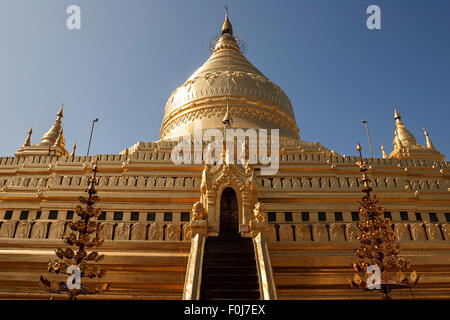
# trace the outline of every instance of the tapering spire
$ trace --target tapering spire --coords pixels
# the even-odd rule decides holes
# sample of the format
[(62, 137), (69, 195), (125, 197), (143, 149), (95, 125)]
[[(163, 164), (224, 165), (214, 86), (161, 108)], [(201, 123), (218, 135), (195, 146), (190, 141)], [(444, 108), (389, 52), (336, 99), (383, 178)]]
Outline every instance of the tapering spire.
[(76, 144), (76, 142), (73, 146), (73, 147), (72, 151), (70, 155), (71, 157), (74, 156), (75, 156), (76, 148), (77, 147)]
[(382, 144), (381, 147), (383, 159), (387, 159), (389, 157), (386, 155), (385, 148)]
[[(231, 24), (228, 18), (228, 10), (226, 6), (227, 11), (225, 17), (224, 23), (223, 23), (221, 31), (221, 35), (217, 42), (215, 43), (213, 53), (217, 53), (220, 51), (224, 50), (228, 51), (231, 50), (238, 52), (240, 56), (242, 54), (241, 49), (239, 45), (233, 35), (233, 29)], [(225, 61), (230, 62), (230, 56), (232, 59), (233, 55), (225, 54), (223, 57)], [(245, 57), (241, 56), (239, 59), (239, 63), (242, 63), (242, 60), (246, 61)], [(216, 59), (213, 59), (215, 62), (216, 64)], [(259, 73), (259, 71), (256, 72)]]
[(32, 128), (30, 128), (28, 132), (26, 140), (25, 140), (23, 145), (21, 146), (23, 147), (27, 147), (31, 146), (31, 142)]
[(435, 149), (435, 148), (431, 141), (429, 137), (429, 135), (425, 128), (423, 128), (425, 137), (426, 137), (426, 144), (428, 149)]
[(396, 107), (394, 104), (394, 118), (395, 120), (400, 119), (401, 119), (401, 117), (398, 112)]
[(58, 117), (62, 118), (63, 116), (63, 111), (64, 103), (62, 103), (61, 107), (57, 115)]
[(226, 13), (225, 20), (222, 27), (221, 33), (222, 35), (226, 33), (233, 35), (233, 31), (232, 26), (228, 18), (228, 7), (229, 6), (225, 5)]

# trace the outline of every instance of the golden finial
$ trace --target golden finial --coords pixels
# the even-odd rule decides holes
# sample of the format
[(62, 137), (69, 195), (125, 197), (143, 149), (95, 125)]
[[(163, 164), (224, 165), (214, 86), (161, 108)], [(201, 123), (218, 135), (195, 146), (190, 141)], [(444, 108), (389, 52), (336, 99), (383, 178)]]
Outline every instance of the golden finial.
[(398, 112), (396, 107), (394, 103), (394, 119), (396, 120), (401, 118), (401, 117)]
[(62, 103), (61, 107), (58, 113), (57, 112), (57, 116), (62, 118), (63, 116), (63, 111), (64, 103)]
[(428, 131), (427, 133), (426, 128), (423, 128), (424, 134), (426, 138), (426, 142), (428, 150), (429, 149), (435, 149), (435, 148), (430, 139), (429, 136)]
[(26, 140), (25, 140), (23, 145), (22, 146), (22, 147), (26, 147), (31, 146), (31, 142), (32, 128), (30, 128), (28, 132)]
[(365, 161), (363, 161), (362, 154), (362, 148), (358, 141), (357, 146), (357, 150), (359, 153), (360, 159), (361, 160), (355, 163), (359, 166), (359, 167), (362, 174), (362, 178), (361, 180), (363, 184), (362, 191), (363, 192), (367, 194), (369, 197), (369, 195), (372, 190), (370, 186), (369, 187), (370, 180), (367, 176), (366, 173), (368, 170), (367, 165)]
[(360, 161), (356, 162), (356, 163), (360, 168), (360, 169), (365, 166), (365, 162), (363, 161), (362, 154), (362, 148), (359, 142), (357, 142), (357, 147), (356, 145), (357, 150), (359, 153), (359, 155)]
[(362, 148), (361, 146), (358, 141), (357, 146), (357, 151), (358, 151), (360, 155), (360, 159), (362, 160), (362, 152), (361, 154)]
[(394, 116), (395, 122), (397, 127), (402, 126), (403, 126), (403, 121), (402, 123), (401, 117), (395, 105), (394, 106)]
[(95, 189), (95, 185), (98, 185), (98, 180), (96, 176), (96, 175), (98, 171), (98, 167), (97, 165), (98, 159), (96, 159), (95, 163), (94, 163), (91, 177), (88, 178), (88, 187), (86, 190), (86, 192), (88, 192), (90, 196), (94, 195), (98, 192)]
[(228, 7), (229, 6), (225, 5), (226, 13), (225, 20), (222, 27), (221, 34), (230, 33), (228, 34), (233, 35), (233, 31), (232, 26), (228, 18)]
[(382, 144), (381, 146), (382, 154), (383, 155), (383, 159), (387, 159), (388, 158), (385, 152), (385, 148)]

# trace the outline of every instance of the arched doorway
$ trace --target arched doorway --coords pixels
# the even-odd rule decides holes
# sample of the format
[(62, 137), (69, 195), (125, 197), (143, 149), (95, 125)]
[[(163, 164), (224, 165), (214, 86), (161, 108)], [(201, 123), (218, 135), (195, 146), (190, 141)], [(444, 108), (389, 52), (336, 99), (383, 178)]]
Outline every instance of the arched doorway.
[(238, 204), (237, 197), (235, 191), (231, 188), (226, 188), (222, 193), (220, 207), (220, 234), (238, 233)]

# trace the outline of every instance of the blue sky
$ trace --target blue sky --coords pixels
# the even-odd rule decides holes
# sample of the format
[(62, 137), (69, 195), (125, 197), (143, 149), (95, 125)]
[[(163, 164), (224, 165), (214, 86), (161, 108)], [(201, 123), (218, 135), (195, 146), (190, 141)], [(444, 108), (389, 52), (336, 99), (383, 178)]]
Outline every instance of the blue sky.
[[(61, 102), (65, 104), (64, 132), (69, 153), (74, 142), (78, 145), (77, 154), (86, 154), (92, 120), (98, 117), (90, 153), (117, 153), (139, 141), (153, 141), (158, 139), (165, 104), (172, 91), (186, 80), (209, 56), (208, 44), (210, 39), (219, 34), (224, 15), (224, 1), (208, 0), (69, 0), (1, 0), (0, 5), (0, 108), (1, 112), (0, 141), (0, 156), (10, 156), (22, 145), (29, 127), (33, 128), (32, 143), (37, 143), (53, 122)], [(436, 148), (448, 157), (450, 153), (449, 125), (450, 113), (450, 0), (394, 0), (294, 0), (290, 1), (241, 0), (229, 1), (230, 17), (235, 33), (246, 41), (248, 47), (246, 56), (253, 64), (287, 93), (293, 105), (302, 140), (317, 142), (341, 154), (355, 155), (355, 143), (359, 140), (368, 156), (368, 141), (360, 119), (368, 119), (375, 155), (381, 158), (380, 143), (384, 144), (387, 152), (391, 152), (394, 126), (393, 104), (397, 105), (405, 124), (421, 144), (426, 144), (422, 129), (426, 127)], [(381, 30), (367, 30), (366, 25), (366, 9), (371, 3), (381, 7)], [(68, 16), (66, 9), (71, 3), (81, 7), (81, 30), (68, 30), (65, 23)]]

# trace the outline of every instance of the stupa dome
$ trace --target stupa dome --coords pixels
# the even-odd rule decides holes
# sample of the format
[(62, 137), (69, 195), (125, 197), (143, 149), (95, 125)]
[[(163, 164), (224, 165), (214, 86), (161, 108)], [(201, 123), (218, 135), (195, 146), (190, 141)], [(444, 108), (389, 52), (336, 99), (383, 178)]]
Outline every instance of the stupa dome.
[(193, 133), (195, 119), (201, 120), (203, 129), (216, 128), (223, 128), (223, 119), (228, 109), (233, 120), (233, 128), (275, 129), (279, 129), (280, 138), (299, 139), (299, 129), (296, 122), (290, 99), (280, 87), (271, 81), (246, 59), (233, 35), (232, 25), (226, 16), (222, 29), (222, 34), (216, 44), (213, 52), (209, 59), (188, 79), (172, 93), (167, 102), (160, 132), (161, 139), (170, 139)]

